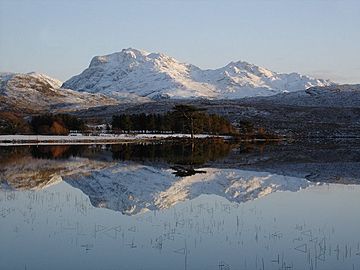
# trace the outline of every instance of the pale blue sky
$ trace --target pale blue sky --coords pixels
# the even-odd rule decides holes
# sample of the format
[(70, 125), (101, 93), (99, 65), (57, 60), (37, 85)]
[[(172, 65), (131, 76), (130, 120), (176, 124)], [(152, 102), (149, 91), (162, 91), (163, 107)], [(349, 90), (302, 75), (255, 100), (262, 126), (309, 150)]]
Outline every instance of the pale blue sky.
[(86, 68), (93, 56), (111, 53), (129, 47), (143, 49), (152, 52), (162, 52), (174, 57), (181, 61), (192, 63), (202, 68), (217, 68), (225, 65), (231, 61), (244, 60), (280, 72), (297, 72), (345, 83), (360, 83), (360, 1), (278, 0), (249, 1), (183, 0), (174, 1), (146, 0), (141, 1), (89, 0), (0, 0), (0, 71), (23, 72), (36, 71), (46, 73), (61, 80), (65, 80)]

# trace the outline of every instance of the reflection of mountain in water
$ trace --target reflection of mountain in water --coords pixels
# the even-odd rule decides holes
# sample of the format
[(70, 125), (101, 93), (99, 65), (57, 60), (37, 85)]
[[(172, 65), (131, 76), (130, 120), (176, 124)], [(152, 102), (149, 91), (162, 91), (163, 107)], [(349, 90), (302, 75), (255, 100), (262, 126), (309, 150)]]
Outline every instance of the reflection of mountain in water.
[[(324, 143), (305, 142), (291, 144), (285, 143), (270, 144), (266, 143), (252, 144), (234, 144), (223, 141), (204, 141), (193, 144), (186, 142), (172, 142), (152, 144), (128, 144), (101, 146), (53, 146), (6, 148), (0, 148), (0, 175), (16, 165), (21, 173), (21, 164), (26, 163), (24, 166), (31, 171), (31, 164), (48, 163), (61, 167), (60, 163), (73, 162), (82, 158), (94, 162), (116, 163), (124, 161), (134, 161), (140, 164), (161, 168), (167, 168), (179, 165), (190, 170), (202, 167), (229, 168), (241, 169), (253, 171), (265, 171), (277, 174), (303, 178), (315, 182), (324, 182), (346, 184), (358, 184), (360, 179), (360, 143), (355, 141), (328, 141)], [(43, 167), (34, 165), (34, 170), (38, 169), (46, 175), (53, 169), (48, 166)], [(47, 160), (55, 160), (60, 162), (47, 162)], [(55, 168), (55, 172), (64, 171)], [(29, 159), (24, 162), (24, 158)]]
[[(276, 191), (282, 190), (297, 191), (310, 185), (308, 181), (303, 179), (260, 172), (252, 172), (235, 169), (200, 168), (200, 164), (204, 162), (214, 162), (224, 157), (232, 148), (227, 144), (211, 144), (207, 143), (200, 145), (148, 145), (116, 146), (111, 149), (104, 147), (34, 147), (18, 152), (19, 148), (2, 161), (1, 176), (3, 187), (19, 189), (34, 189), (47, 187), (63, 179), (72, 186), (79, 189), (89, 197), (92, 204), (97, 207), (105, 207), (131, 215), (147, 210), (154, 210), (167, 208), (181, 201), (195, 198), (203, 194), (215, 194), (226, 198), (230, 201), (243, 202), (261, 197)], [(169, 163), (190, 167), (195, 166), (204, 173), (183, 177), (179, 177), (174, 175)], [(115, 158), (125, 160), (132, 158), (136, 160), (123, 162), (109, 161), (109, 155)]]
[(74, 179), (71, 177), (65, 177), (65, 181), (71, 185), (81, 190), (89, 197), (92, 204), (96, 207), (102, 207), (107, 208), (131, 215), (148, 210), (154, 210), (167, 208), (181, 201), (192, 199), (204, 194), (215, 194), (226, 198), (230, 201), (237, 202), (244, 202), (265, 196), (276, 191), (297, 191), (307, 187), (312, 183), (304, 179), (260, 172), (256, 172), (231, 169), (226, 169), (204, 168), (205, 174), (199, 174), (180, 178), (173, 175), (171, 169), (162, 169), (131, 163), (126, 164), (120, 164), (111, 168), (95, 172), (90, 175), (83, 176), (79, 176)]
[[(70, 151), (68, 146), (56, 146), (54, 147), (46, 147), (42, 148), (32, 147), (0, 148), (0, 181), (3, 187), (15, 189), (36, 189), (43, 188), (56, 183), (62, 180), (61, 177), (79, 174), (86, 174), (90, 172), (103, 169), (114, 164), (99, 160), (72, 156), (69, 152)], [(66, 158), (61, 154), (66, 154), (67, 158)]]
[[(56, 183), (63, 179), (72, 186), (78, 188), (88, 195), (93, 205), (97, 207), (105, 207), (129, 214), (134, 214), (148, 209), (152, 210), (170, 207), (180, 201), (194, 198), (202, 194), (215, 194), (236, 202), (242, 202), (258, 198), (279, 190), (297, 191), (308, 186), (313, 182), (329, 182), (347, 184), (358, 184), (360, 180), (360, 148), (358, 143), (343, 142), (320, 144), (309, 143), (295, 144), (256, 144), (238, 145), (220, 141), (193, 144), (189, 143), (135, 144), (104, 146), (53, 146), (31, 147), (0, 148), (0, 188), (13, 189), (34, 189), (43, 188)], [(174, 175), (172, 168), (180, 168), (179, 167), (203, 173)]]
[(81, 158), (76, 158), (65, 161), (53, 160), (47, 160), (43, 159), (35, 160), (30, 157), (25, 157), (17, 162), (12, 164), (11, 167), (7, 167), (0, 170), (0, 182), (6, 183), (6, 187), (17, 189), (34, 189), (43, 188), (62, 180), (61, 178), (69, 175), (86, 174), (90, 172), (103, 169), (109, 167), (111, 163), (102, 162)]
[(104, 146), (100, 145), (90, 146), (79, 145), (45, 146), (0, 147), (0, 180), (4, 187), (20, 189), (28, 189), (44, 187), (59, 180), (59, 177), (82, 174), (87, 174), (91, 172), (111, 167), (120, 161), (133, 160), (142, 163), (150, 164), (155, 167), (162, 167), (169, 168), (169, 164), (182, 164), (185, 166), (198, 166), (206, 162), (220, 159), (226, 157), (233, 146), (225, 141), (215, 141), (210, 140), (200, 144), (193, 144), (186, 142), (179, 143), (135, 144), (110, 145)]

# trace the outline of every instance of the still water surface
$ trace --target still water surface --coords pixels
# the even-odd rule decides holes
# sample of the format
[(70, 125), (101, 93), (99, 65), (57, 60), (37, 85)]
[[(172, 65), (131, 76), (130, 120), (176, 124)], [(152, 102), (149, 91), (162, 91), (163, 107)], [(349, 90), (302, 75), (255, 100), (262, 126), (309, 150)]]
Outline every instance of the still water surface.
[[(293, 145), (235, 145), (220, 142), (197, 145), (159, 145), (36, 147), (1, 148), (0, 169), (0, 269), (360, 269), (360, 196), (359, 157), (357, 147), (348, 144), (299, 146)], [(186, 174), (179, 177), (179, 171)]]

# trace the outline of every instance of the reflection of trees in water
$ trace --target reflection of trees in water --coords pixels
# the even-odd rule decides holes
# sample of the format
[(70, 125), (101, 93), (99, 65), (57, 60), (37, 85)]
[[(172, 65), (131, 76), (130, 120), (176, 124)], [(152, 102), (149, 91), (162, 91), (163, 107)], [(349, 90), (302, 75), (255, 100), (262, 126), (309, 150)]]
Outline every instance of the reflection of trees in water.
[(37, 159), (68, 159), (72, 157), (81, 157), (98, 160), (102, 153), (103, 154), (107, 152), (111, 160), (110, 145), (102, 145), (42, 145), (30, 146), (22, 145), (24, 146), (0, 147), (0, 164), (6, 163), (10, 161), (26, 157), (31, 157)]
[(194, 142), (188, 141), (162, 142), (158, 143), (127, 144), (109, 145), (52, 145), (0, 147), (0, 164), (4, 164), (27, 156), (38, 159), (68, 159), (72, 157), (82, 157), (97, 160), (116, 160), (146, 162), (165, 162), (170, 164), (174, 164), (186, 166), (194, 166), (217, 160), (226, 158), (232, 149), (239, 147), (240, 152), (246, 153), (259, 150), (252, 145), (245, 145), (241, 146), (222, 140), (197, 140)]
[(151, 143), (135, 144), (101, 145), (47, 145), (27, 146), (5, 147), (0, 147), (0, 164), (4, 164), (23, 157), (28, 156), (38, 159), (68, 159), (72, 157), (82, 157), (97, 160), (106, 157), (106, 160), (124, 160), (143, 162), (166, 162), (172, 164), (194, 166), (217, 160), (226, 158), (232, 149), (238, 147), (241, 153), (257, 151), (259, 146), (249, 145), (240, 146), (223, 140), (195, 140), (195, 142), (190, 141)]
[(233, 144), (222, 141), (214, 141), (210, 140), (208, 141), (203, 141), (195, 143), (190, 142), (183, 142), (148, 144), (134, 144), (112, 145), (112, 149), (113, 159), (118, 160), (147, 161), (164, 161), (171, 164), (192, 165), (200, 165), (210, 161), (214, 161), (226, 157), (234, 146)]
[(8, 156), (9, 155), (14, 155), (18, 154), (21, 155), (27, 152), (30, 147), (31, 146), (11, 147), (5, 146), (7, 147), (0, 147), (0, 159), (2, 159)]
[(116, 160), (146, 162), (146, 161), (155, 162), (166, 162), (171, 164), (190, 165), (200, 165), (209, 161), (213, 161), (224, 158), (229, 154), (230, 150), (234, 148), (235, 144), (220, 140), (199, 140), (194, 142), (186, 141), (153, 143), (133, 144), (103, 145), (62, 145), (30, 146), (0, 147), (0, 160), (4, 162), (22, 157), (29, 156), (38, 159), (68, 159), (72, 157), (82, 157), (92, 159), (98, 159), (106, 155), (110, 159)]
[(171, 164), (186, 166), (195, 166), (226, 158), (232, 149), (237, 148), (239, 154), (245, 154), (255, 152), (262, 152), (263, 145), (246, 144), (236, 144), (222, 140), (195, 140), (195, 142), (189, 141), (181, 141), (133, 144), (103, 145), (60, 145), (0, 147), (0, 164), (4, 164), (27, 156), (38, 159), (68, 159), (72, 157), (81, 157), (96, 160), (116, 160), (146, 162), (165, 162)]
[(19, 147), (0, 147), (0, 165), (5, 165), (5, 164), (13, 162), (27, 155), (29, 155), (29, 152), (30, 146), (23, 146)]
[(31, 153), (32, 157), (36, 158), (47, 159), (67, 159), (71, 157), (82, 156), (83, 152), (88, 148), (87, 146), (75, 145), (58, 145), (54, 146), (35, 146), (31, 148)]

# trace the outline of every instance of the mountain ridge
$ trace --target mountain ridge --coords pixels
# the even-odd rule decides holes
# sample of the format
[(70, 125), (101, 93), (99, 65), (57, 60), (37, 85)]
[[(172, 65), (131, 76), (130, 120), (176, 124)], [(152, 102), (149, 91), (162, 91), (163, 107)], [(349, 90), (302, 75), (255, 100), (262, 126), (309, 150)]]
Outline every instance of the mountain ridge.
[(129, 48), (121, 51), (106, 55), (93, 57), (88, 68), (63, 83), (62, 87), (80, 91), (85, 91), (93, 93), (101, 93), (119, 97), (138, 96), (152, 99), (167, 98), (194, 98), (217, 99), (231, 99), (258, 96), (267, 96), (285, 92), (289, 92), (306, 89), (315, 86), (327, 86), (335, 84), (328, 80), (316, 79), (296, 73), (277, 73), (262, 67), (242, 61), (231, 62), (226, 66), (216, 69), (202, 69), (192, 64), (184, 63), (162, 53), (151, 53), (141, 50)]

